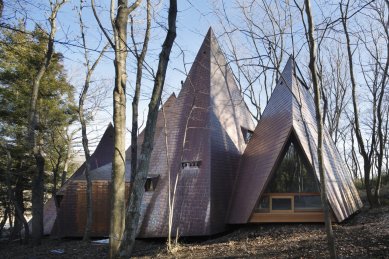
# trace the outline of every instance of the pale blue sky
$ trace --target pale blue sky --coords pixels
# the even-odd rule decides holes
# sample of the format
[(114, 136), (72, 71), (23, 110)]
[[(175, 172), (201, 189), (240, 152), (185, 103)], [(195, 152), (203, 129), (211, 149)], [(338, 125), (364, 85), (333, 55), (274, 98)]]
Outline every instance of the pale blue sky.
[[(185, 80), (184, 69), (184, 61), (187, 73), (210, 25), (214, 28), (216, 35), (220, 35), (222, 30), (220, 22), (214, 12), (221, 7), (221, 1), (191, 0), (178, 0), (177, 34), (166, 77), (166, 82), (162, 100), (166, 100), (173, 91), (177, 94), (181, 86), (180, 82)], [(61, 42), (68, 42), (74, 45), (80, 45), (80, 33), (78, 15), (79, 0), (69, 0), (61, 10), (58, 16), (58, 26), (56, 50), (63, 53), (65, 57), (64, 63), (70, 82), (80, 91), (85, 75), (85, 69), (82, 49), (68, 44), (61, 44)], [(103, 101), (102, 109), (96, 115), (96, 121), (89, 126), (90, 131), (98, 131), (92, 135), (100, 135), (104, 130), (108, 122), (112, 121), (112, 94), (114, 73), (112, 49), (109, 51), (96, 69), (93, 79), (94, 83), (90, 92), (95, 93), (104, 88), (108, 93)], [(164, 0), (157, 6), (154, 12), (153, 27), (147, 60), (148, 64), (155, 70), (165, 33), (157, 23), (166, 24), (168, 1)], [(101, 34), (90, 8), (90, 0), (86, 0), (87, 5), (83, 12), (84, 22), (87, 27), (87, 44), (92, 49), (100, 49), (106, 40)], [(28, 23), (30, 30), (36, 21), (47, 28), (48, 0), (36, 0), (26, 6), (26, 13), (29, 18)], [(294, 7), (293, 14), (294, 45), (306, 47), (301, 22), (301, 16)], [(98, 7), (99, 16), (106, 28), (111, 29), (108, 14), (110, 0), (95, 0)], [(141, 98), (140, 115), (145, 117), (149, 93), (152, 88), (152, 82), (147, 75), (143, 82), (143, 93)], [(228, 18), (233, 23), (244, 26), (242, 22), (242, 16), (237, 14), (238, 10), (233, 1), (225, 1)], [(133, 93), (132, 88), (135, 77), (134, 68), (135, 61), (129, 53), (128, 66), (128, 94)], [(135, 13), (135, 28), (144, 28), (145, 0), (142, 5)], [(5, 1), (4, 17), (11, 17), (13, 12), (22, 12), (24, 17), (23, 8), (7, 8), (13, 3)], [(337, 6), (333, 3), (325, 1), (326, 10), (316, 9), (314, 0), (314, 10), (318, 15), (322, 12), (332, 13)], [(127, 124), (130, 128), (131, 120), (131, 96), (128, 96), (127, 108)], [(299, 57), (300, 68), (306, 68), (306, 57), (303, 50)], [(251, 57), (253, 49), (247, 48), (249, 44), (241, 48), (244, 57)], [(225, 39), (220, 39), (220, 43), (227, 49), (229, 42)], [(260, 16), (257, 21), (266, 23), (266, 18)], [(91, 59), (95, 60), (96, 52), (90, 51)], [(290, 37), (287, 33), (287, 39), (290, 53)], [(143, 37), (140, 32), (137, 38), (139, 42)], [(181, 54), (181, 48), (186, 55)], [(268, 24), (263, 24), (265, 29)], [(225, 19), (221, 22), (226, 23)]]

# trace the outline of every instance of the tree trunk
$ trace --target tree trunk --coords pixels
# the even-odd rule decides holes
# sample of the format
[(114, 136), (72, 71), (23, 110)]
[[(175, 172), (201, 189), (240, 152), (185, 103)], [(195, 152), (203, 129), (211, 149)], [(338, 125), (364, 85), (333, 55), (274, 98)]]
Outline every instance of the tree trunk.
[[(13, 201), (15, 205), (15, 218), (13, 231), (12, 231), (10, 239), (12, 240), (18, 238), (20, 238), (20, 240), (23, 240), (21, 233), (23, 227), (24, 215), (23, 191), (23, 187), (20, 180), (18, 180), (14, 189), (13, 200)], [(24, 244), (26, 241), (28, 240), (24, 240)]]
[[(374, 199), (371, 187), (370, 179), (371, 169), (371, 156), (374, 148), (373, 147), (373, 142), (369, 154), (366, 150), (365, 145), (360, 129), (359, 115), (358, 106), (356, 95), (356, 81), (354, 75), (353, 62), (351, 46), (350, 39), (347, 26), (347, 20), (348, 4), (347, 2), (345, 13), (341, 4), (340, 5), (340, 9), (342, 17), (342, 23), (346, 39), (346, 44), (348, 56), (350, 76), (352, 87), (352, 96), (354, 119), (354, 129), (360, 153), (363, 158), (364, 164), (364, 181), (367, 198), (369, 202), (371, 209), (377, 205)], [(375, 128), (375, 122), (373, 126)]]
[(56, 22), (57, 14), (60, 8), (65, 2), (67, 0), (62, 0), (62, 1), (51, 4), (52, 11), (49, 19), (51, 30), (48, 39), (47, 50), (42, 64), (33, 82), (32, 92), (30, 104), (28, 136), (28, 143), (36, 162), (36, 168), (33, 176), (32, 185), (32, 237), (34, 245), (40, 245), (43, 234), (43, 207), (44, 185), (43, 181), (44, 177), (45, 160), (40, 145), (37, 143), (35, 133), (37, 125), (37, 102), (40, 84), (41, 80), (50, 64), (54, 50), (54, 38), (56, 31)]
[(43, 218), (44, 196), (44, 181), (43, 183), (44, 176), (44, 172), (45, 160), (40, 151), (38, 151), (34, 154), (36, 162), (36, 167), (34, 175), (32, 182), (32, 237), (33, 245), (41, 245), (41, 239), (43, 236)]
[[(7, 168), (6, 177), (7, 193), (9, 201), (9, 202), (13, 204), (15, 209), (15, 223), (13, 228), (18, 230), (19, 231), (21, 231), (17, 229), (20, 228), (23, 223), (24, 227), (24, 235), (25, 233), (24, 239), (24, 243), (28, 243), (30, 235), (29, 228), (27, 221), (24, 216), (23, 192), (23, 190), (20, 182), (17, 183), (17, 191), (14, 191), (17, 193), (16, 198), (14, 192), (12, 191), (11, 180), (11, 160), (12, 158), (10, 153), (7, 149), (6, 151), (7, 157)], [(9, 210), (9, 218), (10, 226), (12, 229), (12, 219), (11, 210)], [(12, 238), (12, 233), (11, 236)]]
[[(57, 161), (55, 167), (53, 171), (53, 180), (52, 197), (54, 198), (56, 197), (58, 182), (60, 166), (62, 158), (62, 157), (59, 151), (58, 153), (59, 157), (58, 156)], [(58, 204), (56, 204), (56, 207), (58, 207)]]
[(159, 62), (153, 90), (149, 106), (148, 115), (145, 129), (145, 133), (140, 156), (141, 158), (136, 171), (131, 173), (134, 174), (134, 182), (131, 183), (130, 198), (127, 208), (126, 219), (126, 226), (120, 254), (123, 257), (128, 257), (131, 255), (135, 242), (140, 215), (140, 207), (144, 192), (144, 184), (145, 184), (148, 172), (151, 153), (153, 148), (154, 134), (158, 112), (159, 105), (163, 88), (170, 54), (176, 35), (177, 0), (170, 0), (168, 19), (168, 31), (159, 56)]
[(70, 137), (70, 140), (68, 142), (68, 148), (65, 160), (64, 162), (64, 166), (61, 177), (61, 183), (60, 187), (63, 187), (66, 181), (66, 179), (68, 171), (71, 155), (71, 149), (72, 141)]
[(318, 128), (318, 142), (317, 151), (318, 161), (320, 180), (321, 194), (321, 198), (323, 205), (324, 216), (328, 247), (330, 254), (330, 258), (337, 258), (336, 253), (334, 237), (332, 228), (331, 221), (329, 206), (327, 196), (326, 185), (326, 181), (324, 172), (323, 155), (323, 122), (320, 104), (320, 91), (316, 61), (317, 55), (316, 42), (314, 38), (314, 23), (311, 10), (310, 0), (305, 0), (307, 20), (308, 20), (308, 30), (309, 46), (310, 60), (309, 65), (313, 83), (314, 89), (315, 103), (316, 109), (316, 120)]
[(114, 62), (115, 70), (115, 87), (113, 93), (113, 100), (114, 112), (113, 116), (114, 128), (114, 154), (112, 166), (111, 206), (109, 254), (110, 258), (115, 258), (119, 257), (119, 250), (124, 230), (125, 212), (125, 171), (126, 163), (125, 144), (126, 122), (126, 82), (127, 78), (126, 69), (127, 47), (127, 26), (129, 14), (137, 8), (140, 4), (142, 0), (137, 0), (128, 8), (128, 0), (120, 0), (118, 1), (116, 18), (113, 21), (114, 1), (111, 0), (111, 21), (114, 34), (114, 42), (112, 42), (108, 33), (103, 26), (96, 11), (94, 0), (91, 0), (93, 13), (100, 28), (110, 44), (115, 49), (115, 58)]
[[(131, 141), (131, 172), (136, 172), (137, 167), (137, 163), (138, 157), (137, 159), (138, 147), (137, 143), (138, 141), (138, 108), (140, 93), (141, 84), (143, 71), (143, 65), (145, 57), (147, 52), (148, 44), (150, 36), (151, 20), (151, 7), (150, 0), (147, 0), (147, 23), (145, 35), (142, 49), (140, 55), (136, 52), (137, 62), (136, 83), (135, 90), (132, 105), (132, 118)], [(131, 26), (131, 35), (133, 40), (133, 44), (136, 51), (136, 43), (133, 36), (133, 26)], [(133, 179), (130, 181), (133, 182)], [(133, 21), (131, 24), (133, 25)]]
[(127, 34), (128, 12), (127, 10), (128, 0), (119, 0), (117, 15), (113, 27), (115, 34), (115, 58), (114, 62), (115, 68), (115, 87), (113, 93), (113, 100), (114, 112), (113, 116), (114, 128), (114, 153), (113, 162), (112, 187), (110, 232), (110, 258), (117, 258), (119, 255), (119, 250), (124, 230), (125, 210), (125, 169), (126, 163), (125, 144), (126, 122), (126, 79), (127, 81), (126, 66), (127, 50), (126, 46), (127, 40)]
[[(387, 53), (385, 66), (383, 70), (382, 77), (380, 84), (380, 91), (377, 108), (377, 118), (378, 122), (377, 126), (378, 134), (379, 145), (377, 153), (378, 158), (377, 165), (377, 178), (374, 195), (374, 199), (379, 206), (381, 205), (379, 197), (380, 193), (382, 173), (383, 162), (384, 156), (384, 149), (386, 137), (384, 135), (384, 124), (383, 122), (384, 118), (382, 110), (383, 99), (385, 95), (385, 90), (387, 86), (387, 82), (389, 67), (389, 16), (387, 21), (382, 20), (381, 23), (383, 27), (385, 33), (386, 39)], [(389, 12), (389, 0), (386, 0), (387, 11)]]
[(79, 102), (79, 117), (81, 125), (82, 137), (82, 143), (84, 151), (85, 159), (85, 170), (84, 172), (87, 184), (86, 193), (87, 200), (86, 204), (87, 214), (85, 229), (83, 239), (83, 241), (89, 241), (90, 237), (91, 227), (93, 221), (92, 192), (92, 182), (90, 176), (90, 149), (89, 151), (87, 132), (85, 119), (84, 116), (84, 100), (85, 100), (89, 85), (89, 82), (86, 82), (82, 93)]
[(4, 228), (6, 222), (10, 213), (9, 212), (10, 210), (8, 205), (6, 205), (4, 214), (1, 222), (0, 223), (0, 236), (2, 236), (2, 231)]
[(84, 172), (87, 184), (86, 192), (87, 202), (87, 215), (83, 241), (89, 241), (93, 219), (92, 182), (90, 175), (90, 169), (91, 157), (89, 148), (88, 144), (87, 127), (86, 123), (84, 105), (87, 95), (89, 88), (92, 75), (96, 67), (109, 45), (106, 44), (95, 61), (91, 67), (87, 47), (83, 21), (82, 17), (83, 1), (81, 0), (80, 5), (79, 17), (81, 34), (84, 51), (84, 55), (87, 71), (82, 92), (80, 96), (79, 103), (79, 118), (81, 125), (82, 138), (82, 142), (85, 158), (85, 170)]

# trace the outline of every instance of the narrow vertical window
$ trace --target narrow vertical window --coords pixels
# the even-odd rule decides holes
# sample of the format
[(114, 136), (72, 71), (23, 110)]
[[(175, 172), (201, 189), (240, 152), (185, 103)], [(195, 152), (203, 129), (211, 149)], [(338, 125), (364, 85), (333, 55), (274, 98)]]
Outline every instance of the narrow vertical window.
[(150, 192), (155, 191), (159, 178), (159, 174), (158, 176), (148, 176), (146, 180), (144, 188), (145, 188), (145, 192)]

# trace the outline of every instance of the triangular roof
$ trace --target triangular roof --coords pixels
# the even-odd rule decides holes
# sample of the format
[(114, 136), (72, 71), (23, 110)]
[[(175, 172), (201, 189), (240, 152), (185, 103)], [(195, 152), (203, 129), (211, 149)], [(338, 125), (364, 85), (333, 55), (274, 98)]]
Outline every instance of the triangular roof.
[[(293, 132), (306, 155), (318, 179), (319, 177), (317, 158), (317, 126), (315, 116), (315, 107), (313, 99), (308, 90), (299, 83), (295, 74), (295, 61), (290, 57), (277, 84), (241, 160), (235, 185), (233, 198), (230, 206), (229, 223), (247, 223), (254, 207), (267, 185), (280, 159), (283, 150)], [(338, 151), (326, 129), (324, 135), (323, 151), (328, 199), (332, 210), (337, 220), (342, 221), (360, 208), (362, 204), (352, 180), (351, 174), (345, 166)]]
[[(226, 218), (229, 203), (240, 157), (246, 146), (241, 128), (254, 130), (254, 123), (240, 93), (239, 89), (213, 32), (210, 27), (198, 52), (188, 75), (178, 96), (173, 95), (165, 102), (164, 107), (167, 127), (165, 132), (165, 122), (160, 109), (157, 122), (154, 140), (154, 145), (150, 160), (149, 174), (159, 174), (158, 184), (153, 192), (145, 192), (142, 201), (139, 237), (161, 237), (167, 235), (168, 227), (166, 223), (168, 219), (168, 175), (170, 171), (172, 182), (178, 177), (174, 208), (173, 230), (179, 228), (179, 234), (185, 236), (208, 235), (225, 230)], [(102, 180), (109, 180), (112, 166), (108, 165), (90, 172)], [(188, 170), (181, 169), (183, 161), (201, 161), (201, 166)], [(138, 145), (142, 143), (143, 135), (141, 132), (138, 139)], [(128, 160), (126, 172), (130, 170)], [(169, 167), (167, 163), (167, 154), (169, 158)], [(131, 157), (128, 149), (127, 158)]]
[[(242, 133), (241, 127), (253, 130), (254, 124), (229, 67), (213, 32), (211, 27), (207, 33), (172, 109), (167, 110), (167, 139), (169, 151), (171, 178), (179, 177), (176, 193), (174, 224), (180, 229), (181, 235), (207, 235), (224, 230), (228, 205), (232, 192), (232, 188), (240, 156), (246, 147)], [(158, 184), (151, 202), (142, 209), (145, 215), (140, 232), (140, 236), (166, 236), (167, 230), (166, 220), (168, 215), (167, 184), (167, 175), (165, 137), (162, 126), (160, 136), (155, 138), (155, 146), (152, 154), (149, 172), (157, 172), (161, 174)], [(181, 161), (201, 161), (201, 167), (190, 173), (181, 173)]]
[[(90, 159), (90, 170), (92, 170), (109, 163), (112, 161), (114, 150), (114, 126), (110, 123), (109, 123), (94, 152), (91, 156)], [(71, 180), (76, 177), (79, 176), (84, 173), (85, 167), (85, 161), (75, 172), (68, 180)]]
[[(165, 102), (164, 102), (159, 110), (156, 125), (155, 134), (156, 134), (154, 139), (156, 139), (159, 135), (160, 134), (161, 130), (164, 126), (163, 113), (162, 115), (163, 110), (161, 109), (165, 109), (165, 113), (171, 109), (172, 107), (174, 110), (174, 105), (176, 101), (177, 97), (176, 97), (175, 93), (172, 93)], [(137, 141), (138, 149), (138, 154), (140, 154), (141, 145), (142, 145), (144, 137), (144, 129), (139, 133)], [(126, 160), (130, 160), (131, 158), (131, 145), (126, 151)]]
[[(113, 139), (114, 135), (114, 129), (113, 124), (109, 123), (101, 139), (94, 152), (91, 156), (90, 165), (91, 170), (95, 169), (99, 167), (107, 164), (112, 161), (114, 147), (114, 143)], [(43, 213), (44, 217), (44, 234), (46, 235), (50, 234), (55, 221), (57, 216), (57, 211), (54, 199), (52, 196), (45, 204)], [(64, 191), (64, 190), (70, 181), (82, 175), (85, 169), (85, 161), (72, 175), (66, 182), (63, 187), (58, 190), (57, 194), (59, 194)]]
[[(176, 96), (173, 92), (169, 97), (163, 104), (158, 113), (157, 124), (156, 122), (155, 139), (159, 137), (164, 126), (163, 114), (162, 113), (162, 107), (166, 113), (172, 109), (174, 109), (174, 105), (176, 100)], [(92, 181), (97, 180), (104, 180), (111, 181), (112, 175), (112, 156), (110, 162), (105, 164), (102, 166), (91, 170), (90, 175)], [(130, 182), (131, 170), (131, 145), (126, 151), (126, 172), (125, 177), (126, 181)], [(142, 145), (144, 137), (144, 129), (139, 134), (137, 139), (138, 149), (138, 154), (140, 154), (141, 145)], [(82, 173), (76, 176), (71, 180), (86, 180), (84, 172), (80, 172)]]

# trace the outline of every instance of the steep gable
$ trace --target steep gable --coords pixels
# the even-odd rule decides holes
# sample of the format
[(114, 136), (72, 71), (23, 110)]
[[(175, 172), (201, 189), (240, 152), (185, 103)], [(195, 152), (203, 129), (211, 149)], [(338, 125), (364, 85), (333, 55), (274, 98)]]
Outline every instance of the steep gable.
[[(91, 156), (90, 165), (91, 170), (92, 170), (105, 165), (111, 162), (113, 156), (114, 144), (113, 139), (114, 131), (113, 124), (109, 123), (101, 139), (94, 152)], [(53, 196), (45, 203), (43, 212), (44, 218), (44, 234), (48, 236), (51, 232), (54, 224), (57, 217), (57, 210)], [(57, 192), (59, 193), (64, 192), (68, 185), (70, 181), (81, 176), (84, 172), (85, 168), (85, 161), (67, 181), (63, 187)]]
[[(331, 137), (326, 128), (323, 130), (323, 160), (326, 178), (327, 194), (328, 201), (335, 216), (338, 221), (342, 221), (362, 207), (362, 203), (353, 182), (351, 173), (344, 163)], [(318, 179), (320, 179), (317, 159), (317, 131), (315, 113), (315, 106), (314, 101), (310, 93), (305, 87), (299, 85), (296, 79), (292, 87), (292, 91), (294, 96), (293, 115), (293, 127), (310, 162), (314, 168)]]
[[(255, 130), (252, 138), (246, 149), (241, 161), (235, 186), (234, 193), (230, 208), (229, 223), (244, 223), (248, 222), (250, 215), (268, 183), (281, 158), (282, 151), (293, 132), (301, 145), (318, 179), (319, 175), (317, 165), (317, 129), (315, 117), (315, 108), (313, 99), (308, 90), (298, 82), (295, 75), (294, 62), (291, 57), (287, 63), (274, 91)], [(324, 154), (325, 172), (327, 181), (328, 199), (337, 220), (342, 221), (360, 208), (362, 204), (355, 188), (352, 182), (351, 175), (345, 167), (337, 149), (326, 130), (324, 136)]]
[(248, 144), (241, 159), (230, 208), (229, 223), (246, 223), (248, 220), (259, 197), (269, 180), (269, 176), (280, 157), (291, 132), (292, 124), (292, 97), (287, 85), (293, 83), (291, 71), (285, 69), (281, 76), (279, 81), (271, 96), (267, 105), (249, 143)]
[[(164, 220), (161, 216), (167, 217), (168, 213), (167, 208), (167, 175), (170, 170), (172, 184), (178, 176), (175, 202), (174, 217), (174, 229), (178, 228), (181, 235), (205, 235), (219, 232), (225, 229), (226, 213), (238, 162), (241, 155), (246, 145), (240, 128), (244, 127), (253, 131), (254, 126), (250, 113), (245, 105), (222, 52), (211, 29), (209, 29), (174, 105), (174, 109), (166, 115), (168, 121), (167, 130), (167, 141), (169, 150), (170, 166), (169, 171), (164, 162), (151, 164), (152, 171), (161, 173), (157, 189), (146, 211), (140, 234), (142, 236), (164, 236), (167, 232), (167, 227)], [(159, 154), (160, 160), (166, 160), (165, 147), (165, 134), (161, 134), (156, 143), (157, 150), (153, 151), (153, 155)], [(198, 163), (199, 167), (182, 169), (182, 163)]]
[[(223, 54), (211, 29), (210, 28), (201, 46), (180, 92), (176, 98), (173, 94), (164, 105), (164, 113), (160, 110), (158, 117), (154, 141), (154, 146), (151, 156), (148, 177), (157, 177), (157, 181), (153, 182), (153, 189), (145, 192), (142, 201), (140, 226), (138, 230), (138, 237), (164, 237), (168, 234), (169, 192), (173, 195), (173, 187), (176, 183), (173, 224), (173, 234), (177, 229), (179, 236), (201, 236), (213, 234), (225, 230), (228, 205), (231, 195), (239, 159), (246, 145), (242, 129), (253, 130), (254, 124)], [(99, 185), (100, 194), (108, 195), (111, 170), (111, 164), (92, 170), (94, 183)], [(78, 201), (76, 195), (69, 191), (68, 206), (73, 206), (71, 214), (84, 209), (85, 205)], [(82, 190), (86, 188), (82, 175), (76, 179), (74, 189)], [(106, 223), (108, 215), (106, 215), (100, 225), (99, 233), (108, 233), (109, 227)], [(72, 235), (79, 235), (82, 225), (72, 227)], [(108, 201), (105, 196), (100, 198), (107, 202), (102, 204), (109, 211)], [(138, 137), (138, 146), (143, 142), (143, 132)], [(127, 160), (127, 181), (130, 167)], [(130, 158), (130, 151), (127, 149), (127, 157)], [(171, 187), (169, 191), (169, 176)]]

